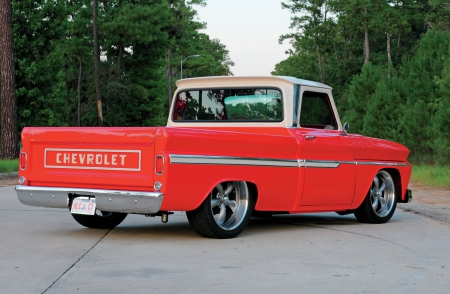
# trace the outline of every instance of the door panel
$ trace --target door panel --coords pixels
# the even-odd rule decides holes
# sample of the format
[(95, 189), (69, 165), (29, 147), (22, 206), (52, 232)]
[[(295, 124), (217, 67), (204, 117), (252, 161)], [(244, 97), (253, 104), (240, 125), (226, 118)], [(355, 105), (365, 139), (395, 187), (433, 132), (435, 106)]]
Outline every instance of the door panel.
[(351, 137), (347, 136), (342, 136), (340, 131), (308, 129), (298, 129), (295, 134), (304, 138), (304, 143), (300, 157), (304, 162), (305, 173), (303, 194), (300, 205), (305, 206), (346, 205), (350, 205), (353, 200), (355, 186), (356, 166), (353, 161), (354, 146)]
[(342, 135), (340, 123), (334, 103), (330, 98), (331, 92), (302, 86), (299, 112), (300, 126), (296, 131), (297, 140), (303, 144), (299, 158), (304, 169), (304, 178), (303, 193), (300, 202), (301, 210), (308, 206), (314, 207), (325, 206), (339, 206), (352, 205), (355, 187), (356, 165), (353, 161), (355, 148), (351, 137)]

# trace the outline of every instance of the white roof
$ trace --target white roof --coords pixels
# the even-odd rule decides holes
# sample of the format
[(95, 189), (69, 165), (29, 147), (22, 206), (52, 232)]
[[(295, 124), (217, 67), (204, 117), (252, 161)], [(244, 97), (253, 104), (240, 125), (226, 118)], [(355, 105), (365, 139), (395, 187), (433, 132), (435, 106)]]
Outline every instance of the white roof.
[(195, 88), (217, 86), (251, 86), (252, 84), (271, 83), (287, 83), (320, 88), (331, 89), (328, 85), (312, 81), (283, 76), (213, 76), (211, 77), (207, 77), (193, 78), (178, 80), (176, 84), (178, 88)]

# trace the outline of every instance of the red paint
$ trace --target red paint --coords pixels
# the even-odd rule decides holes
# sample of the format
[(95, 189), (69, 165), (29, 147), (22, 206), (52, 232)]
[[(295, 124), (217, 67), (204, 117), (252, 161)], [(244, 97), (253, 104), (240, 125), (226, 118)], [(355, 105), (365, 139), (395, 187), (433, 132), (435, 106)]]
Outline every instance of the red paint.
[[(152, 189), (154, 172), (153, 166), (154, 158), (154, 148), (156, 128), (62, 128), (24, 128), (22, 132), (23, 151), (28, 153), (28, 168), (19, 174), (24, 175), (31, 186), (78, 187), (140, 191), (148, 191)], [(88, 162), (88, 154), (93, 154), (93, 162)], [(64, 154), (68, 155), (70, 159), (64, 163)], [(81, 156), (86, 156), (81, 164)], [(95, 150), (93, 151), (81, 151), (83, 150)], [(58, 159), (57, 154), (61, 154)]]
[[(258, 192), (258, 199), (255, 209), (261, 211), (313, 212), (345, 210), (357, 207), (365, 197), (375, 174), (380, 170), (387, 168), (397, 170), (400, 175), (401, 196), (405, 194), (412, 166), (397, 166), (342, 164), (337, 168), (310, 168), (267, 166), (200, 164), (170, 164), (170, 154), (293, 160), (301, 159), (357, 162), (405, 162), (409, 151), (401, 144), (355, 135), (342, 136), (340, 131), (294, 128), (229, 127), (225, 128), (204, 127), (192, 128), (161, 127), (149, 128), (25, 128), (22, 133), (23, 151), (29, 155), (27, 169), (20, 172), (31, 186), (71, 187), (144, 191), (154, 191), (153, 185), (157, 181), (161, 182), (164, 199), (161, 210), (176, 211), (185, 211), (194, 209), (200, 205), (218, 183), (225, 181), (246, 181), (255, 185)], [(114, 161), (117, 167), (124, 167), (135, 170), (111, 170)], [(92, 163), (86, 162), (89, 154), (95, 155)], [(314, 140), (306, 140), (304, 136), (315, 136)], [(98, 167), (98, 169), (79, 169), (82, 167)], [(162, 155), (164, 159), (156, 160), (156, 155)], [(155, 174), (162, 169), (164, 161), (164, 173)], [(128, 155), (122, 163), (121, 155)], [(65, 168), (44, 167), (48, 165)], [(138, 156), (136, 151), (140, 151), (140, 163)]]

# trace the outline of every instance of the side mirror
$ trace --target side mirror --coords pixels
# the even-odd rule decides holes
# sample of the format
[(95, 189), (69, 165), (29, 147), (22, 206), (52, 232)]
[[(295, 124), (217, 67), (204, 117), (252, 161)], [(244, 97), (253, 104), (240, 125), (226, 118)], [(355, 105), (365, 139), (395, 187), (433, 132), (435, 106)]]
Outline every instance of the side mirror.
[(348, 134), (349, 128), (349, 123), (347, 122), (345, 122), (343, 127), (343, 131), (342, 135), (345, 136)]

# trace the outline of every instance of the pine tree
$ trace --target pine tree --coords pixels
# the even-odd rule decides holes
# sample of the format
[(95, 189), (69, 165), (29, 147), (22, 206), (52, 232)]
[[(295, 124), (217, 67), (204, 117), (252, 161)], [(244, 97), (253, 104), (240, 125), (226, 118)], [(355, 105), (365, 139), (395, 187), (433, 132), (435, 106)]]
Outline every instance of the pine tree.
[(59, 45), (64, 37), (65, 23), (68, 17), (65, 2), (61, 0), (50, 1), (38, 0), (13, 1), (13, 23), (16, 84), (16, 92), (18, 104), (18, 124), (20, 129), (25, 126), (45, 126), (65, 125), (67, 116), (65, 96), (59, 96), (61, 92), (56, 88), (62, 86), (56, 81), (59, 74), (64, 76), (64, 53)]
[(376, 89), (378, 81), (383, 78), (383, 74), (378, 66), (375, 66), (370, 63), (363, 65), (361, 74), (354, 76), (351, 82), (347, 93), (348, 97), (347, 103), (348, 103), (346, 115), (344, 116), (343, 121), (348, 121), (351, 126), (352, 132), (359, 133), (363, 133), (364, 123), (364, 118), (367, 113), (369, 104), (371, 103), (372, 97)]
[(335, 23), (329, 17), (330, 8), (326, 0), (290, 0), (287, 2), (282, 2), (282, 7), (289, 10), (292, 13), (290, 29), (297, 29), (296, 33), (287, 34), (280, 37), (280, 42), (286, 39), (290, 39), (295, 43), (297, 48), (304, 48), (308, 43), (312, 44), (317, 56), (317, 61), (320, 79), (322, 83), (326, 83), (326, 53), (329, 49), (330, 32)]
[[(367, 111), (363, 118), (364, 123), (363, 127), (362, 134), (369, 136), (391, 140), (396, 140), (398, 137), (398, 129), (400, 110), (403, 103), (401, 95), (395, 90), (395, 84), (403, 82), (393, 75), (395, 74), (391, 67), (387, 66), (384, 72), (381, 67), (379, 72), (382, 72), (381, 79), (377, 81), (374, 93), (371, 95), (370, 100), (367, 106)], [(386, 72), (390, 72), (387, 77)]]
[(450, 51), (443, 58), (444, 68), (439, 78), (435, 79), (438, 89), (437, 93), (438, 97), (434, 103), (435, 108), (437, 109), (432, 121), (433, 128), (432, 132), (434, 137), (433, 144), (433, 148), (436, 153), (436, 163), (443, 165), (450, 165)]
[(419, 161), (434, 162), (434, 144), (435, 137), (433, 133), (433, 118), (436, 114), (439, 107), (439, 102), (440, 96), (436, 82), (437, 78), (441, 77), (444, 68), (444, 64), (443, 60), (448, 56), (450, 43), (450, 34), (446, 32), (442, 32), (431, 30), (422, 38), (419, 48), (411, 58), (404, 58), (401, 74), (404, 81), (407, 100), (403, 108), (400, 120), (399, 130), (401, 134), (400, 140), (410, 148), (414, 160)]

